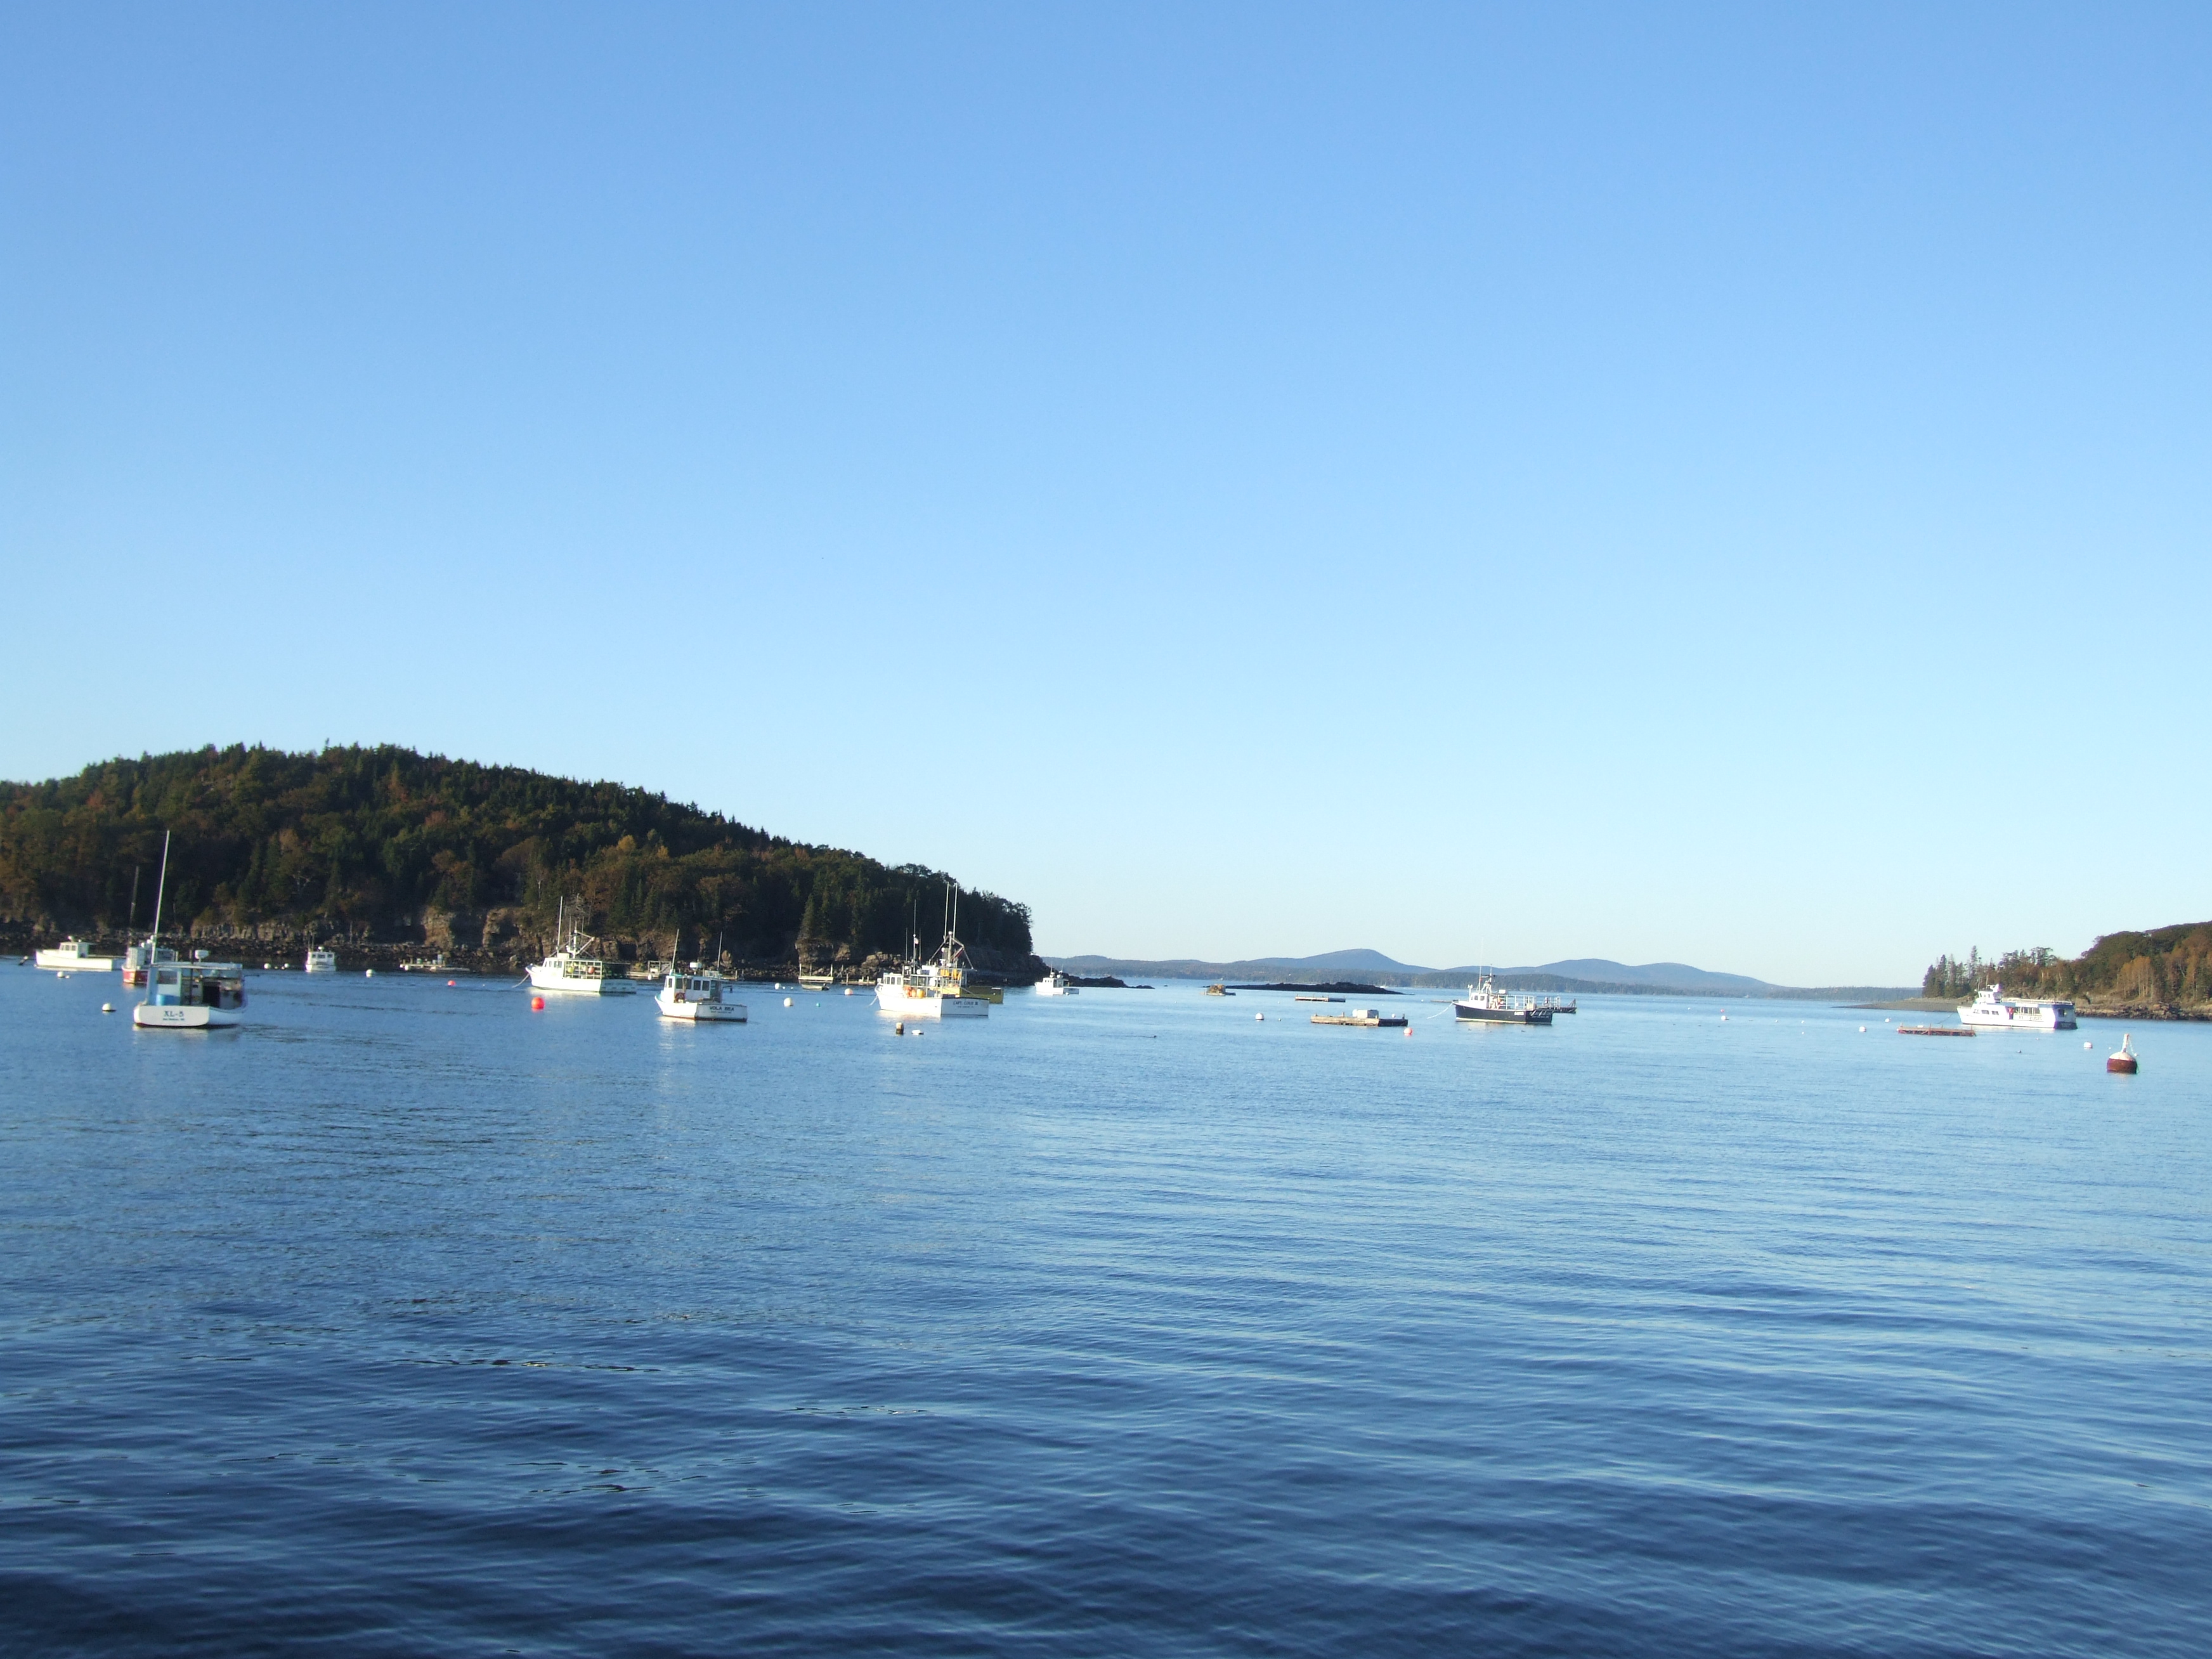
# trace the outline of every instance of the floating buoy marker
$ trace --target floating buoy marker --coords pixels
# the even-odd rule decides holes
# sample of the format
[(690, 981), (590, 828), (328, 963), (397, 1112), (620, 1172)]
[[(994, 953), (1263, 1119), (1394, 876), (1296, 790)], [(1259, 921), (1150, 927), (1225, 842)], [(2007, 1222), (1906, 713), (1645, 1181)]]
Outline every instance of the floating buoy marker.
[(793, 1006), (793, 1000), (788, 997), (783, 998), (783, 1006), (787, 1008)]
[(112, 1003), (103, 1002), (100, 1011), (104, 1014), (112, 1014), (114, 1011)]
[(546, 1006), (543, 997), (534, 995), (532, 1000), (531, 1006), (533, 1012), (542, 1012)]

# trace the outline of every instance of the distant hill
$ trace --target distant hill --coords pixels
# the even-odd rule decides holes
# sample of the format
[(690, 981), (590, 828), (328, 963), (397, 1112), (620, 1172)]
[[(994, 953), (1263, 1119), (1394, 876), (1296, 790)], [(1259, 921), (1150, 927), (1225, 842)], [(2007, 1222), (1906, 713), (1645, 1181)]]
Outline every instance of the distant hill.
[[(31, 932), (122, 932), (131, 914), (134, 869), (138, 871), (137, 927), (150, 919), (164, 830), (173, 830), (164, 930), (219, 939), (293, 939), (302, 933), (369, 941), (415, 941), (510, 959), (542, 951), (562, 910), (616, 952), (713, 954), (718, 939), (739, 959), (860, 963), (873, 953), (903, 954), (911, 927), (932, 945), (939, 933), (944, 877), (918, 866), (888, 866), (857, 853), (799, 843), (638, 788), (427, 756), (392, 745), (289, 754), (254, 746), (110, 760), (64, 780), (0, 784), (0, 922)], [(1023, 972), (1033, 960), (1026, 907), (973, 890), (960, 898), (961, 932), (983, 967)]]
[[(1559, 961), (1535, 967), (1517, 967), (1502, 970), (1502, 974), (1514, 975), (1549, 975), (1590, 982), (1648, 987), (1673, 993), (1749, 996), (1771, 995), (1784, 988), (1749, 976), (1708, 971), (1682, 963), (1666, 962), (1632, 966), (1604, 959), (1581, 958)], [(1446, 971), (1455, 978), (1472, 970), (1459, 969)]]
[[(1545, 964), (1491, 970), (1501, 988), (1577, 994), (1654, 994), (1799, 999), (1853, 999), (1911, 995), (1911, 987), (1784, 988), (1744, 975), (1716, 973), (1679, 963), (1660, 963), (1632, 966), (1603, 959), (1575, 958)], [(1379, 983), (1444, 988), (1468, 985), (1486, 969), (1471, 965), (1439, 970), (1402, 963), (1372, 950), (1347, 950), (1302, 957), (1275, 957), (1222, 962), (1188, 958), (1160, 960), (1121, 959), (1093, 955), (1047, 959), (1070, 973), (1211, 979), (1275, 979), (1285, 981), (1316, 982), (1354, 973)]]

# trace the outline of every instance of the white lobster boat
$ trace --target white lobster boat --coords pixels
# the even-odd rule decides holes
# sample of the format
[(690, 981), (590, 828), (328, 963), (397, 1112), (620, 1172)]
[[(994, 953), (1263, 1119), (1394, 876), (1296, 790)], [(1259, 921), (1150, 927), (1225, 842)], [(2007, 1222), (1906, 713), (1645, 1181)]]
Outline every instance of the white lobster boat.
[(209, 961), (204, 951), (197, 951), (191, 961), (168, 960), (157, 963), (151, 968), (149, 996), (133, 1010), (133, 1024), (140, 1028), (179, 1030), (227, 1029), (240, 1024), (246, 998), (241, 964)]
[(1035, 994), (1039, 996), (1079, 995), (1080, 988), (1069, 984), (1067, 975), (1055, 969), (1034, 985)]
[(1001, 992), (966, 984), (963, 946), (957, 937), (957, 888), (948, 893), (947, 925), (938, 957), (927, 962), (918, 961), (918, 939), (911, 939), (909, 959), (902, 967), (881, 975), (876, 990), (879, 1011), (905, 1018), (986, 1018), (991, 1001), (1001, 1000)]
[(145, 943), (145, 970), (149, 976), (149, 994), (132, 1012), (133, 1025), (137, 1028), (186, 1030), (234, 1028), (242, 1023), (242, 1011), (246, 1000), (240, 963), (209, 961), (206, 951), (195, 951), (191, 961), (179, 960), (174, 952), (158, 947), (159, 925), (165, 891), (169, 837), (165, 831), (163, 858), (152, 931)]
[(586, 954), (583, 937), (579, 930), (571, 930), (568, 945), (529, 968), (531, 987), (543, 992), (593, 995), (632, 994), (635, 989), (622, 965)]
[(306, 954), (304, 963), (304, 971), (310, 974), (321, 973), (335, 974), (337, 970), (337, 961), (336, 952), (326, 946), (315, 946), (309, 949)]
[(1980, 991), (1972, 1003), (1960, 1007), (1960, 1018), (1968, 1027), (2039, 1030), (2077, 1030), (2075, 1005), (2069, 1000), (2006, 998), (2000, 986), (1990, 986)]
[(665, 974), (654, 1001), (662, 1018), (700, 1023), (746, 1023), (746, 1007), (732, 997), (737, 982), (694, 961), (687, 971), (673, 969)]
[(95, 954), (86, 942), (70, 937), (56, 947), (38, 950), (35, 953), (35, 964), (39, 969), (66, 972), (106, 972), (113, 970), (118, 965), (118, 958)]
[[(571, 927), (567, 930), (567, 944), (527, 969), (532, 988), (541, 992), (593, 995), (632, 994), (635, 988), (623, 964), (586, 954), (581, 930)], [(565, 900), (556, 916), (556, 939), (565, 921)]]

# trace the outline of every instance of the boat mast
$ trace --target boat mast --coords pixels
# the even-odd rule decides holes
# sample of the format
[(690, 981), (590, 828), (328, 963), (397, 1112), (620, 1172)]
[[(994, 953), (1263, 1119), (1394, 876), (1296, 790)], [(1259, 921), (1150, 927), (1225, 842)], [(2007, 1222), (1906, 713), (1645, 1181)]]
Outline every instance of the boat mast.
[(150, 946), (158, 943), (160, 921), (166, 884), (166, 869), (168, 855), (171, 831), (165, 830), (164, 847), (157, 890), (156, 908), (154, 916), (152, 931), (148, 942)]
[(133, 884), (128, 918), (126, 923), (125, 937), (127, 940), (135, 931), (135, 910), (143, 866), (135, 865)]

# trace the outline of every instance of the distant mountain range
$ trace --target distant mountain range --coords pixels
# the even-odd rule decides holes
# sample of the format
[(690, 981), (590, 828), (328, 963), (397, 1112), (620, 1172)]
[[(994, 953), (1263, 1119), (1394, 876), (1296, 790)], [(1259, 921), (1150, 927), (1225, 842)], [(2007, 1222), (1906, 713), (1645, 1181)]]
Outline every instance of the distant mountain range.
[[(1539, 965), (1489, 969), (1502, 988), (1583, 993), (1802, 999), (1901, 997), (1915, 994), (1917, 988), (1864, 986), (1806, 988), (1783, 987), (1744, 975), (1714, 972), (1674, 962), (1631, 965), (1606, 959), (1575, 958)], [(1093, 955), (1045, 958), (1054, 967), (1079, 975), (1261, 979), (1304, 982), (1360, 976), (1379, 984), (1456, 988), (1471, 982), (1486, 969), (1472, 965), (1438, 969), (1401, 963), (1375, 950), (1351, 949), (1300, 957), (1274, 957), (1215, 962), (1195, 959), (1133, 960)]]

